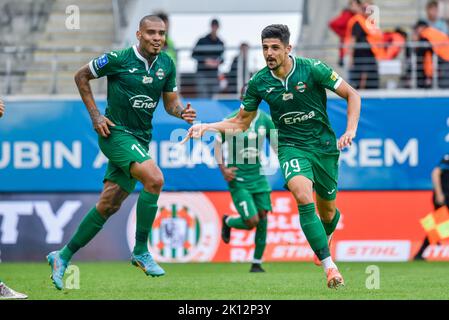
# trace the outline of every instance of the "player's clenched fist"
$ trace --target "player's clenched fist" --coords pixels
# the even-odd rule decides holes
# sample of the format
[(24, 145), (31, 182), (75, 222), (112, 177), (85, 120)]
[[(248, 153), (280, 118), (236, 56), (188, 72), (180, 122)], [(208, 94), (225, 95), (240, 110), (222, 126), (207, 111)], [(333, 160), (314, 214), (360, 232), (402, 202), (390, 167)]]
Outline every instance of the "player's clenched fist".
[(181, 118), (192, 125), (193, 122), (196, 118), (196, 110), (192, 108), (190, 103), (188, 103), (186, 107), (181, 113)]
[(5, 107), (3, 102), (0, 98), (0, 117), (2, 117), (4, 113)]

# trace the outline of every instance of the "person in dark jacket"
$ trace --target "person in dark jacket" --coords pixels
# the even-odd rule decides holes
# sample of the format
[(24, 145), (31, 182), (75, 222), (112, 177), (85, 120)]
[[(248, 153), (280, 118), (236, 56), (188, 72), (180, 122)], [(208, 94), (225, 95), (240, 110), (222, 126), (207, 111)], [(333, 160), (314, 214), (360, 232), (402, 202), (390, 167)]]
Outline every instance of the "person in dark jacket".
[(219, 23), (217, 19), (213, 19), (211, 22), (211, 32), (204, 37), (199, 39), (194, 48), (191, 56), (198, 62), (197, 67), (196, 81), (197, 93), (198, 96), (204, 98), (210, 98), (213, 94), (218, 93), (219, 89), (218, 72), (219, 65), (223, 62), (224, 44), (218, 36)]

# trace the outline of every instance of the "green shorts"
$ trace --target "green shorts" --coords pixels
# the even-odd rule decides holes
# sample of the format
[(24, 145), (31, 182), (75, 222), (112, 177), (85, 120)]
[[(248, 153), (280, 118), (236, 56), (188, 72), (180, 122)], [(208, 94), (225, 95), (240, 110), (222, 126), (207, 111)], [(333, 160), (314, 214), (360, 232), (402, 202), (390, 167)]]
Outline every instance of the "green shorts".
[(298, 176), (303, 176), (309, 179), (313, 182), (316, 193), (322, 198), (326, 200), (335, 200), (337, 191), (338, 173), (338, 164), (339, 154), (321, 154), (319, 155), (301, 150), (294, 147), (284, 146), (279, 148), (279, 154), (278, 154), (280, 166), (285, 179), (286, 187), (291, 178)]
[(237, 189), (230, 189), (232, 199), (235, 207), (242, 219), (248, 220), (252, 217), (257, 214), (259, 210), (272, 211), (270, 195), (270, 192), (252, 193), (245, 189), (241, 188)]
[(121, 131), (112, 129), (108, 138), (104, 138), (99, 135), (98, 141), (100, 149), (109, 160), (108, 166), (104, 177), (104, 181), (107, 180), (116, 183), (124, 190), (129, 193), (133, 192), (136, 186), (137, 180), (131, 176), (130, 169), (131, 164), (135, 162), (141, 163), (151, 159), (148, 148), (145, 143), (131, 134)]

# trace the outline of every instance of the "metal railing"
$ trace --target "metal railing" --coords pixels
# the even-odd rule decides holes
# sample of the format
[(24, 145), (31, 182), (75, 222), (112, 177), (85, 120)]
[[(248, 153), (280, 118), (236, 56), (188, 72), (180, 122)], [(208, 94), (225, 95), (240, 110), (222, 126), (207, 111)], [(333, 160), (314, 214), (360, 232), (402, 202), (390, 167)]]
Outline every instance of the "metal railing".
[[(64, 94), (77, 94), (77, 90), (73, 81), (73, 75), (82, 66), (94, 58), (115, 48), (89, 47), (50, 48), (13, 47), (2, 47), (0, 51), (0, 94), (7, 95)], [(222, 94), (238, 98), (242, 86), (252, 75), (265, 65), (260, 45), (249, 49), (245, 59), (239, 52), (239, 48), (233, 47), (226, 47), (223, 62), (218, 69), (207, 74), (197, 72), (196, 62), (191, 56), (192, 48), (182, 48), (177, 50), (178, 60), (178, 84), (181, 94), (187, 97), (200, 97), (201, 86), (212, 86), (207, 97), (216, 97)], [(445, 61), (433, 53), (432, 74), (431, 79), (425, 73), (423, 56), (417, 53), (418, 48), (428, 47), (428, 43), (407, 42), (398, 57), (393, 60), (381, 61), (357, 59), (358, 74), (364, 73), (368, 80), (373, 76), (377, 79), (378, 84), (367, 86), (373, 89), (436, 89), (449, 87), (449, 61)], [(349, 82), (353, 84), (358, 80), (354, 75), (354, 65), (347, 64), (342, 67), (338, 67), (338, 46), (332, 45), (302, 47), (298, 55), (321, 59), (337, 71)], [(106, 94), (106, 79), (91, 82), (94, 93)], [(365, 45), (358, 45), (354, 48), (370, 48)]]

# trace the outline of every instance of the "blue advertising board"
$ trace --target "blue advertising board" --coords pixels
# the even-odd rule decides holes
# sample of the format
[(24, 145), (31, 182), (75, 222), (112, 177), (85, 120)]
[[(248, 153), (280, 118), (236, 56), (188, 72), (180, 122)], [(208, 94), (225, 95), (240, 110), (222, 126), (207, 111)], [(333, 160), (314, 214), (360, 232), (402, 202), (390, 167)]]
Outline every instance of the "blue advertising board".
[[(102, 181), (107, 161), (98, 148), (96, 135), (85, 107), (79, 99), (47, 100), (7, 100), (7, 110), (0, 122), (0, 192), (96, 192), (102, 189)], [(430, 172), (445, 153), (449, 153), (449, 98), (363, 98), (361, 117), (356, 139), (352, 147), (342, 152), (340, 157), (339, 190), (411, 190), (432, 189)], [(221, 175), (213, 156), (213, 135), (206, 136), (202, 141), (192, 141), (186, 146), (181, 146), (177, 143), (185, 134), (190, 125), (166, 114), (161, 102), (157, 108), (153, 119), (154, 135), (150, 147), (151, 154), (163, 171), (165, 179), (164, 191), (189, 191), (226, 190), (226, 184)], [(198, 121), (209, 122), (220, 120), (239, 107), (239, 100), (211, 100), (191, 99), (192, 104), (198, 113)], [(328, 99), (328, 113), (337, 136), (343, 134), (346, 124), (346, 102), (341, 99)], [(282, 190), (284, 183), (282, 175), (272, 160), (268, 176), (274, 190)], [(97, 100), (98, 105), (102, 112), (107, 102), (103, 100)], [(262, 104), (261, 109), (268, 111), (267, 104)]]

